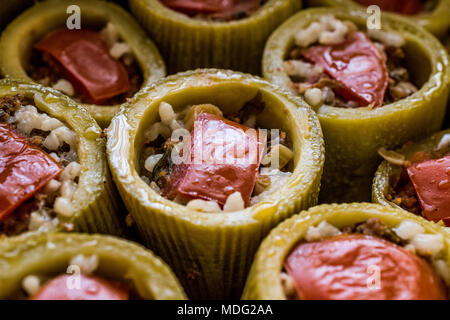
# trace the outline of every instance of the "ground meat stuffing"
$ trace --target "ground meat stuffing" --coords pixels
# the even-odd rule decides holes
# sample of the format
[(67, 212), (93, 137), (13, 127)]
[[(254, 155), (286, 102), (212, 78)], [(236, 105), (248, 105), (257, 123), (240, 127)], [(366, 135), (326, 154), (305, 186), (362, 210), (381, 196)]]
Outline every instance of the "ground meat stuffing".
[[(19, 94), (14, 96), (10, 95), (0, 98), (0, 122), (9, 123), (22, 135), (28, 138), (28, 142), (48, 153), (64, 169), (58, 178), (50, 181), (44, 188), (23, 204), (4, 220), (0, 222), (0, 236), (12, 236), (27, 231), (37, 230), (42, 227), (50, 227), (58, 223), (58, 214), (70, 214), (73, 209), (70, 202), (77, 187), (80, 171), (77, 154), (74, 148), (76, 137), (74, 133), (58, 120), (37, 112), (32, 100)], [(49, 130), (45, 131), (36, 128), (36, 120), (41, 126), (46, 121)], [(31, 115), (35, 118), (30, 120)]]
[[(121, 42), (113, 25), (109, 23), (105, 28), (100, 31), (101, 34), (110, 48), (115, 57), (121, 62), (127, 71), (131, 86), (127, 92), (116, 96), (104, 102), (103, 105), (114, 105), (123, 103), (136, 94), (142, 86), (143, 79), (140, 67), (136, 60), (130, 51), (131, 49), (123, 42)], [(65, 94), (70, 96), (78, 102), (85, 103), (84, 98), (63, 76), (58, 70), (62, 70), (59, 64), (46, 54), (42, 54), (36, 49), (32, 49), (30, 60), (26, 67), (27, 74), (35, 81), (43, 85), (51, 87), (61, 91)], [(125, 49), (114, 50), (121, 44), (125, 44)], [(61, 81), (66, 84), (61, 85)]]
[(402, 239), (397, 236), (392, 230), (384, 225), (379, 219), (375, 218), (371, 218), (366, 221), (353, 226), (345, 227), (340, 231), (347, 234), (359, 234), (373, 236), (381, 238), (400, 245), (403, 245)]
[[(342, 87), (341, 83), (329, 77), (319, 65), (312, 64), (306, 61), (303, 56), (303, 51), (310, 46), (317, 44), (316, 41), (320, 41), (321, 44), (333, 44), (344, 40), (346, 36), (359, 29), (350, 21), (340, 21), (331, 16), (327, 16), (312, 24), (307, 28), (299, 31), (296, 37), (296, 42), (302, 44), (303, 48), (296, 45), (289, 53), (287, 59), (284, 63), (284, 69), (291, 81), (290, 84), (300, 95), (304, 96), (307, 102), (315, 108), (323, 104), (336, 107), (349, 108), (355, 108), (360, 106), (354, 101), (344, 99), (339, 93)], [(404, 98), (412, 94), (418, 90), (416, 86), (411, 82), (408, 70), (404, 65), (405, 52), (401, 47), (403, 40), (399, 35), (382, 32), (380, 33), (373, 33), (373, 38), (369, 35), (372, 41), (381, 54), (386, 63), (389, 75), (388, 87), (385, 93), (383, 105), (395, 102)], [(330, 26), (334, 26), (334, 29), (327, 30)]]

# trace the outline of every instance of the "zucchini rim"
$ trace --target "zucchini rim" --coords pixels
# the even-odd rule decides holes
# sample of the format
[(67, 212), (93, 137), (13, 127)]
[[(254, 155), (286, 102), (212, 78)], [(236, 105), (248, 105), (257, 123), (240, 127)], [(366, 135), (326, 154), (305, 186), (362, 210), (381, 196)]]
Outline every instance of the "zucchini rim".
[[(382, 205), (407, 211), (392, 201), (387, 200), (386, 196), (388, 193), (390, 181), (390, 176), (394, 168), (393, 165), (384, 160), (379, 166), (374, 176), (372, 188), (372, 202), (381, 204)], [(435, 150), (441, 139), (445, 134), (450, 134), (450, 129), (441, 131), (419, 142), (412, 144), (408, 144), (395, 151), (406, 156), (404, 157), (409, 158), (417, 151), (422, 151), (429, 152)]]
[(175, 276), (167, 265), (150, 251), (134, 243), (109, 236), (77, 234), (54, 233), (56, 234), (21, 236), (0, 244), (0, 298), (6, 299), (20, 289), (23, 278), (30, 274), (40, 273), (53, 274), (59, 272), (64, 273), (71, 258), (78, 254), (91, 255), (95, 254), (99, 256), (100, 264), (98, 268), (99, 272), (113, 278), (127, 278), (132, 280), (141, 298), (158, 300), (185, 299), (184, 292)]
[[(75, 231), (107, 233), (118, 235), (125, 235), (125, 221), (121, 214), (123, 206), (119, 199), (108, 168), (105, 153), (105, 139), (101, 137), (102, 131), (86, 110), (78, 106), (70, 99), (55, 90), (34, 84), (29, 84), (3, 78), (0, 82), (0, 96), (22, 94), (26, 97), (32, 99), (37, 95), (40, 97), (35, 103), (36, 108), (63, 122), (79, 137), (76, 148), (81, 170), (78, 186), (72, 201), (75, 211), (71, 217), (58, 216), (59, 224), (54, 231), (61, 230), (73, 226)], [(34, 232), (29, 231), (25, 233), (40, 233), (40, 231)]]
[(211, 67), (229, 69), (260, 74), (260, 63), (264, 45), (271, 32), (288, 17), (301, 9), (302, 5), (302, 0), (268, 0), (257, 12), (246, 18), (229, 22), (205, 21), (189, 17), (183, 14), (170, 9), (162, 4), (159, 0), (128, 0), (131, 10), (158, 45), (167, 63), (170, 73), (201, 68)]
[(446, 260), (450, 266), (450, 239), (447, 234), (438, 224), (427, 221), (422, 218), (403, 210), (394, 209), (375, 204), (364, 203), (340, 204), (334, 204), (317, 206), (292, 217), (279, 225), (265, 238), (257, 252), (247, 280), (242, 298), (246, 300), (285, 300), (286, 298), (283, 292), (280, 277), (284, 262), (291, 251), (305, 235), (307, 230), (311, 226), (315, 226), (322, 221), (326, 221), (339, 228), (361, 222), (371, 218), (377, 218), (390, 228), (396, 227), (404, 220), (411, 220), (422, 225), (427, 233), (435, 234), (439, 233), (444, 236)]
[[(393, 30), (402, 34), (407, 42), (406, 44), (410, 50), (422, 54), (408, 56), (412, 60), (411, 65), (423, 65), (422, 58), (429, 61), (429, 75), (428, 80), (422, 76), (423, 84), (419, 90), (406, 98), (376, 109), (365, 107), (349, 109), (326, 106), (320, 107), (317, 112), (323, 131), (328, 156), (325, 164), (320, 199), (325, 202), (333, 202), (370, 201), (370, 192), (371, 180), (379, 162), (377, 151), (380, 147), (395, 148), (407, 141), (425, 137), (440, 129), (443, 121), (449, 91), (450, 73), (449, 58), (439, 41), (423, 29), (403, 18), (385, 13), (382, 17), (382, 25), (388, 30)], [(324, 15), (331, 14), (339, 18), (351, 20), (361, 27), (365, 25), (367, 15), (359, 10), (349, 10), (334, 8), (314, 8), (302, 11), (289, 19), (274, 32), (267, 42), (263, 58), (263, 74), (265, 78), (277, 85), (295, 92), (289, 84), (289, 78), (283, 70), (283, 62), (287, 52), (293, 44), (293, 36), (295, 31)]]
[[(416, 15), (404, 15), (396, 13), (390, 13), (392, 14), (409, 19), (418, 25), (426, 29), (437, 36), (440, 37), (444, 36), (450, 27), (450, 22), (449, 18), (450, 12), (450, 2), (447, 0), (439, 0), (432, 12), (423, 13)], [(344, 8), (364, 10), (364, 6), (351, 0), (307, 0), (308, 5), (313, 6), (328, 6)]]
[[(4, 31), (0, 39), (0, 71), (4, 77), (32, 81), (22, 66), (28, 58), (28, 54), (33, 43), (50, 31), (62, 26), (69, 16), (66, 12), (66, 7), (75, 4), (81, 7), (81, 27), (85, 24), (92, 25), (101, 24), (107, 22), (112, 22), (121, 36), (131, 48), (142, 74), (143, 82), (141, 86), (141, 90), (157, 79), (164, 77), (166, 73), (164, 63), (156, 47), (146, 34), (129, 14), (117, 5), (104, 1), (76, 0), (48, 0), (36, 4), (13, 20)], [(82, 104), (102, 127), (106, 127), (114, 115), (120, 110), (120, 105), (106, 105)]]
[[(108, 130), (107, 150), (109, 163), (116, 183), (124, 201), (147, 245), (160, 255), (172, 266), (191, 298), (220, 299), (239, 296), (253, 255), (260, 241), (272, 227), (297, 211), (314, 205), (317, 201), (321, 172), (324, 160), (323, 142), (319, 123), (314, 112), (301, 101), (278, 89), (262, 79), (248, 75), (231, 71), (211, 69), (203, 69), (170, 76), (156, 83), (132, 102), (132, 108), (124, 109), (114, 118)], [(204, 213), (195, 211), (160, 196), (141, 179), (136, 168), (139, 150), (138, 133), (157, 120), (158, 107), (161, 100), (182, 105), (193, 103), (211, 103), (224, 107), (235, 106), (251, 99), (260, 90), (265, 101), (271, 101), (281, 107), (274, 108), (266, 122), (272, 121), (274, 115), (289, 127), (295, 151), (293, 174), (286, 185), (263, 201), (241, 211), (226, 213)], [(225, 97), (226, 103), (218, 102)]]

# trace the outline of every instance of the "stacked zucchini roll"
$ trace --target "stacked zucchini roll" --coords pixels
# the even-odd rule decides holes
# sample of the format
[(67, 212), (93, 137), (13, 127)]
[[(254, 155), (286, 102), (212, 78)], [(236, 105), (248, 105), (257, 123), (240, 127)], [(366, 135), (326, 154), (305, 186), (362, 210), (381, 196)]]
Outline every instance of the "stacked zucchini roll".
[(123, 103), (153, 81), (165, 76), (165, 66), (156, 47), (130, 15), (117, 5), (102, 1), (76, 0), (49, 0), (34, 5), (14, 20), (4, 31), (0, 40), (0, 71), (4, 77), (31, 80), (57, 89), (82, 104), (102, 127), (106, 127), (119, 109), (119, 105)]
[(393, 1), (371, 0), (307, 0), (307, 4), (311, 6), (329, 6), (343, 8), (364, 10), (371, 5), (377, 5), (380, 9), (382, 13), (387, 12), (392, 12), (401, 15), (410, 19), (416, 24), (423, 27), (437, 36), (440, 37), (444, 36), (450, 27), (450, 22), (449, 18), (450, 12), (450, 0), (401, 0)]
[(64, 300), (120, 300), (143, 299), (158, 300), (185, 299), (185, 295), (179, 283), (168, 266), (146, 249), (130, 242), (107, 236), (57, 233), (59, 234), (44, 234), (18, 237), (0, 245), (0, 299)]
[(303, 97), (317, 112), (324, 135), (327, 153), (321, 192), (321, 202), (336, 202), (369, 201), (371, 180), (378, 164), (379, 158), (377, 151), (380, 147), (395, 148), (408, 141), (425, 137), (441, 128), (448, 98), (450, 77), (449, 58), (443, 46), (428, 32), (401, 17), (383, 13), (381, 20), (381, 30), (366, 30), (367, 14), (358, 10), (319, 8), (305, 10), (292, 17), (274, 32), (267, 43), (263, 59), (263, 73), (265, 78)]
[(85, 110), (66, 97), (54, 90), (35, 85), (6, 80), (0, 80), (0, 158), (1, 166), (0, 205), (0, 236), (11, 237), (26, 233), (60, 230), (107, 233), (124, 236), (125, 223), (121, 216), (122, 207), (108, 169), (105, 152), (105, 142), (100, 128)]
[(361, 299), (411, 299), (416, 300), (447, 299), (448, 289), (450, 285), (450, 238), (443, 228), (405, 211), (367, 203), (321, 205), (299, 214), (285, 221), (275, 228), (262, 243), (255, 257), (243, 294), (243, 299), (336, 299), (340, 300)]
[[(175, 75), (160, 81), (132, 101), (132, 108), (124, 109), (114, 118), (107, 132), (108, 140), (107, 147), (110, 166), (116, 183), (124, 201), (147, 245), (171, 265), (186, 289), (189, 297), (215, 299), (239, 296), (254, 253), (260, 241), (274, 225), (301, 209), (316, 204), (324, 156), (323, 143), (319, 123), (313, 111), (301, 101), (258, 78), (230, 71), (205, 69)], [(188, 134), (181, 137), (180, 130)]]
[(450, 130), (445, 130), (437, 133), (430, 137), (416, 143), (407, 143), (400, 150), (394, 151), (381, 150), (380, 154), (385, 158), (376, 172), (373, 184), (373, 201), (394, 208), (401, 208), (435, 222), (443, 221), (446, 226), (450, 226)]
[(260, 61), (265, 42), (272, 31), (288, 17), (299, 10), (302, 4), (302, 0), (252, 0), (241, 3), (234, 1), (219, 1), (202, 4), (198, 2), (170, 0), (130, 0), (129, 4), (132, 11), (147, 30), (159, 47), (168, 65), (169, 72), (173, 73), (203, 67), (211, 67), (229, 69), (259, 74), (261, 68)]

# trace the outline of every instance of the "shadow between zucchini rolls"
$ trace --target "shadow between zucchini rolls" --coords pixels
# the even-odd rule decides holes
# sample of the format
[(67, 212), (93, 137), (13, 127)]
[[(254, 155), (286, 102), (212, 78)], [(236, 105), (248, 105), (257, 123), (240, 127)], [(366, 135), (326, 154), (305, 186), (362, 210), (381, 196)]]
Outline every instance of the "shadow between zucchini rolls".
[(247, 280), (242, 299), (269, 300), (300, 299), (375, 299), (379, 300), (392, 299), (447, 299), (450, 282), (450, 240), (447, 233), (440, 226), (405, 211), (367, 203), (321, 205), (300, 213), (281, 223), (265, 238), (257, 252)]
[[(229, 19), (223, 20), (204, 17), (189, 16), (181, 12), (176, 11), (166, 6), (159, 0), (129, 0), (131, 10), (157, 44), (167, 62), (169, 73), (173, 73), (198, 68), (220, 68), (259, 74), (261, 67), (261, 57), (265, 42), (272, 31), (281, 23), (291, 15), (301, 9), (302, 0), (271, 0), (263, 1), (259, 8), (248, 16), (237, 15)], [(262, 2), (258, 1), (248, 1), (247, 3)]]
[[(57, 89), (81, 103), (102, 127), (106, 127), (112, 118), (118, 111), (120, 105), (153, 81), (165, 76), (165, 65), (156, 47), (130, 15), (117, 5), (108, 2), (83, 0), (72, 1), (68, 0), (50, 0), (37, 3), (14, 20), (4, 31), (0, 40), (0, 70), (4, 77), (31, 80)], [(66, 26), (71, 16), (66, 12), (71, 5), (77, 5), (80, 9), (80, 30), (69, 30)], [(82, 61), (77, 58), (84, 55)], [(97, 65), (95, 61), (102, 61)]]
[[(314, 112), (299, 100), (279, 90), (260, 78), (231, 71), (205, 69), (178, 74), (162, 80), (132, 101), (132, 108), (124, 109), (113, 120), (107, 132), (108, 157), (113, 176), (124, 201), (148, 247), (155, 251), (171, 266), (182, 282), (190, 298), (199, 299), (222, 299), (239, 297), (253, 255), (260, 241), (271, 228), (300, 208), (306, 208), (316, 204), (324, 155), (320, 126)], [(253, 159), (251, 149), (262, 140), (262, 128), (269, 129), (271, 138), (264, 157), (260, 152), (264, 148), (256, 148), (255, 162), (233, 162), (241, 153), (228, 148), (221, 149), (221, 144), (235, 147), (235, 143), (244, 147), (245, 159)], [(182, 152), (176, 150), (174, 155), (187, 154), (198, 147), (206, 147), (218, 145), (210, 154), (204, 153), (205, 158), (189, 158), (180, 164), (165, 155), (182, 146)], [(170, 132), (181, 127), (188, 129), (188, 136), (181, 141)], [(266, 168), (271, 155), (279, 154), (279, 163)], [(246, 134), (256, 129), (258, 140), (247, 140)], [(218, 162), (225, 149), (232, 162)], [(203, 131), (203, 145), (198, 142)]]
[(450, 130), (445, 130), (437, 133), (419, 142), (408, 142), (400, 150), (392, 151), (380, 150), (380, 154), (386, 159), (380, 164), (373, 180), (372, 195), (373, 202), (395, 208), (406, 210), (435, 222), (443, 221), (445, 225), (450, 226)]
[(0, 299), (65, 300), (116, 300), (141, 299), (158, 300), (185, 299), (185, 295), (178, 281), (168, 266), (150, 251), (134, 243), (109, 236), (59, 233), (41, 235), (23, 236), (12, 239), (0, 245)]
[[(302, 95), (317, 112), (323, 131), (327, 153), (320, 198), (324, 202), (370, 201), (371, 180), (379, 162), (377, 151), (380, 147), (392, 148), (397, 147), (409, 140), (422, 138), (440, 129), (442, 124), (448, 97), (450, 76), (449, 59), (443, 47), (432, 35), (403, 18), (384, 13), (381, 20), (382, 29), (365, 32), (367, 15), (357, 10), (316, 8), (305, 10), (290, 18), (272, 34), (266, 46), (263, 59), (263, 74), (266, 79), (298, 95)], [(340, 70), (334, 70), (332, 65), (322, 59), (329, 48), (336, 50), (336, 54), (352, 55), (366, 62), (346, 65), (351, 77), (345, 78)], [(318, 41), (331, 44), (310, 46)], [(334, 31), (328, 28), (335, 25)], [(362, 67), (364, 71), (359, 70), (357, 66)]]
[[(444, 36), (450, 27), (450, 21), (448, 18), (450, 14), (450, 1), (446, 0), (428, 0), (424, 1), (414, 0), (409, 4), (404, 1), (380, 1), (379, 5), (383, 15), (384, 11), (393, 12), (409, 19), (414, 23), (426, 29), (437, 36), (440, 37)], [(373, 4), (377, 5), (378, 1), (362, 0), (357, 1), (347, 0), (307, 0), (308, 5), (313, 6), (329, 6), (341, 8), (347, 8), (350, 10), (356, 9), (365, 10), (368, 6)]]
[(121, 213), (123, 209), (109, 172), (105, 151), (105, 141), (100, 128), (84, 109), (78, 106), (71, 100), (54, 90), (37, 85), (23, 83), (5, 79), (0, 81), (0, 136), (1, 170), (2, 183), (0, 187), (0, 236), (9, 238), (24, 233), (54, 231), (58, 230), (106, 233), (125, 235), (125, 220)]

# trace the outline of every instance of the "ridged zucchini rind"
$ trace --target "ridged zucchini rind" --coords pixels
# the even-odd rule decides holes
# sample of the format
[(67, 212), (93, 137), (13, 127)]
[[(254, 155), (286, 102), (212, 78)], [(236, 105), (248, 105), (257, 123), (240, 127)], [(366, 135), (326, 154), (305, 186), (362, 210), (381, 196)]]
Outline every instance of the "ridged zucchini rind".
[[(225, 70), (205, 69), (178, 74), (162, 80), (132, 101), (132, 108), (124, 109), (114, 118), (108, 130), (107, 153), (113, 176), (127, 208), (132, 215), (145, 242), (171, 266), (185, 287), (190, 298), (214, 299), (239, 297), (254, 253), (260, 241), (272, 227), (297, 211), (314, 205), (317, 201), (321, 172), (324, 159), (324, 152), (320, 126), (314, 112), (301, 101), (278, 89), (262, 79), (248, 75)], [(257, 116), (257, 121), (261, 127), (283, 129), (293, 142), (294, 158), (294, 171), (287, 184), (259, 203), (242, 211), (227, 213), (203, 213), (195, 211), (162, 197), (147, 185), (140, 177), (137, 165), (141, 147), (143, 131), (158, 119), (158, 107), (161, 101), (169, 102), (176, 110), (191, 104), (211, 103), (226, 111), (236, 111), (256, 95), (259, 90), (266, 105), (264, 112)]]
[[(370, 201), (372, 178), (380, 159), (376, 151), (382, 147), (390, 149), (400, 146), (407, 141), (423, 138), (440, 129), (442, 124), (449, 92), (450, 74), (449, 58), (444, 48), (435, 37), (406, 19), (393, 15), (383, 13), (381, 22), (384, 29), (400, 33), (406, 41), (405, 48), (407, 66), (413, 80), (421, 85), (418, 91), (404, 99), (375, 109), (364, 107), (351, 109), (334, 107), (324, 105), (317, 110), (324, 136), (327, 154), (321, 190), (320, 201), (331, 202)], [(289, 84), (290, 80), (283, 68), (283, 62), (288, 52), (293, 46), (295, 32), (323, 16), (331, 14), (338, 18), (352, 21), (362, 28), (366, 25), (367, 16), (363, 11), (332, 8), (314, 8), (304, 10), (290, 18), (271, 35), (266, 46), (263, 58), (263, 74), (266, 79), (282, 87), (295, 91)]]
[(83, 108), (78, 106), (71, 100), (55, 90), (34, 84), (29, 84), (12, 80), (4, 79), (0, 81), (0, 96), (21, 94), (36, 101), (35, 96), (41, 97), (35, 105), (39, 110), (65, 123), (78, 137), (76, 149), (78, 161), (81, 166), (81, 172), (77, 188), (72, 201), (75, 211), (70, 217), (58, 217), (60, 224), (54, 231), (67, 229), (67, 226), (73, 226), (75, 231), (94, 233), (105, 233), (117, 235), (126, 235), (125, 221), (123, 214), (123, 205), (114, 186), (107, 163), (105, 151), (105, 140), (101, 135), (102, 131), (95, 121)]
[[(395, 203), (388, 200), (386, 196), (388, 195), (390, 182), (393, 177), (400, 175), (401, 167), (391, 164), (385, 160), (379, 165), (374, 177), (372, 189), (372, 202), (381, 204), (389, 207), (403, 209)], [(432, 152), (434, 153), (438, 151), (437, 148), (443, 136), (450, 133), (450, 129), (441, 131), (419, 142), (406, 144), (400, 149), (395, 151), (400, 154), (404, 155), (405, 159), (409, 159), (417, 152), (424, 151), (422, 152), (428, 153)], [(442, 150), (442, 156), (449, 152), (450, 152), (450, 145)]]
[(33, 235), (21, 236), (0, 244), (0, 299), (13, 299), (20, 292), (23, 278), (29, 275), (46, 275), (51, 276), (65, 273), (72, 257), (82, 254), (83, 256), (97, 255), (100, 264), (94, 274), (116, 280), (131, 280), (140, 298), (145, 299), (159, 300), (186, 299), (185, 295), (178, 281), (168, 266), (151, 252), (141, 246), (128, 241), (108, 236), (79, 234), (55, 233), (57, 234)]
[[(426, 12), (416, 15), (402, 15), (398, 14), (399, 16), (408, 18), (414, 23), (426, 29), (437, 36), (440, 37), (444, 36), (450, 28), (450, 21), (449, 17), (450, 13), (450, 0), (438, 0), (434, 8), (431, 12)], [(307, 0), (307, 4), (310, 6), (329, 6), (341, 8), (356, 9), (365, 10), (367, 8), (351, 0)]]
[(228, 69), (259, 74), (261, 67), (261, 58), (265, 42), (273, 30), (281, 23), (290, 16), (301, 9), (302, 0), (269, 0), (256, 12), (248, 18), (227, 22), (219, 22), (196, 19), (172, 10), (165, 6), (158, 0), (129, 0), (129, 5), (132, 11), (139, 21), (145, 27), (160, 49), (169, 69), (169, 74), (199, 68), (219, 68)]
[(402, 210), (390, 208), (375, 204), (364, 203), (340, 204), (334, 204), (317, 206), (292, 217), (279, 225), (264, 239), (256, 254), (247, 280), (242, 298), (246, 300), (282, 300), (286, 299), (280, 280), (280, 276), (285, 260), (291, 251), (304, 239), (306, 232), (310, 226), (317, 226), (321, 221), (326, 221), (336, 227), (341, 228), (363, 222), (371, 218), (377, 218), (389, 228), (395, 228), (404, 220), (411, 220), (423, 226), (426, 233), (435, 234), (442, 234), (444, 238), (444, 259), (450, 266), (450, 239), (447, 233), (438, 224), (427, 221), (420, 217)]
[[(51, 31), (65, 26), (69, 15), (65, 12), (70, 5), (76, 5), (80, 7), (81, 17), (81, 28), (90, 27), (103, 27), (108, 22), (113, 23), (121, 38), (129, 45), (140, 68), (143, 81), (141, 88), (145, 87), (154, 81), (165, 76), (165, 65), (156, 47), (137, 23), (127, 12), (115, 4), (103, 1), (77, 0), (49, 0), (37, 3), (19, 16), (4, 30), (0, 39), (0, 71), (4, 77), (27, 80), (31, 80), (27, 74), (23, 66), (28, 61), (33, 45), (44, 36)], [(119, 110), (120, 105), (105, 105), (83, 104), (101, 127), (106, 127), (112, 118)]]

